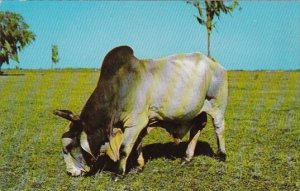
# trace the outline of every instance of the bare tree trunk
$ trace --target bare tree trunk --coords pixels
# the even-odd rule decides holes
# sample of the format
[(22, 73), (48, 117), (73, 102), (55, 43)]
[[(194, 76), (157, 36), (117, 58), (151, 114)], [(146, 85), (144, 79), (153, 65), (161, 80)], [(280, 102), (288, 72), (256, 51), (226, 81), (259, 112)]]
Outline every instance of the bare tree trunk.
[(2, 75), (4, 73), (1, 69), (3, 63), (0, 63), (0, 75)]
[(211, 57), (211, 54), (210, 51), (211, 53), (210, 48), (211, 34), (211, 31), (209, 30), (207, 30), (207, 45), (208, 57)]
[(206, 14), (207, 18), (206, 21), (207, 37), (207, 41), (208, 57), (211, 57), (210, 49), (210, 45), (212, 28), (212, 21), (213, 17), (212, 19), (213, 16), (211, 11), (210, 4), (211, 3), (210, 0), (206, 1), (205, 0), (206, 8)]

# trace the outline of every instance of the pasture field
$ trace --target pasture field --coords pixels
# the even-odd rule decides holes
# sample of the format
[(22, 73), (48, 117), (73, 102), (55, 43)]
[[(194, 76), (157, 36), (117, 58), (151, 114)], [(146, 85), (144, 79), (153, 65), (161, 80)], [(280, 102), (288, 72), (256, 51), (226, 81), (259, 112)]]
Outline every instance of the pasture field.
[[(278, 190), (300, 190), (300, 71), (275, 72), (257, 71), (229, 71), (229, 103), (226, 113), (226, 146), (228, 157), (226, 162), (221, 162), (212, 157), (217, 148), (215, 133), (210, 118), (207, 126), (203, 131), (199, 139), (194, 159), (188, 164), (181, 166), (180, 162), (185, 150), (185, 142), (176, 147), (172, 142), (172, 138), (162, 129), (153, 130), (144, 140), (144, 154), (147, 161), (144, 169), (141, 173), (129, 172), (125, 178), (117, 182), (111, 180), (112, 173), (108, 171), (102, 171), (93, 176), (73, 178), (67, 175), (65, 171), (65, 165), (62, 157), (61, 136), (67, 129), (68, 122), (53, 115), (52, 111), (57, 108), (66, 109), (79, 113), (85, 102), (95, 87), (99, 76), (99, 71), (89, 70), (63, 70), (59, 71), (23, 71), (24, 76), (12, 75), (0, 76), (0, 190), (132, 190), (136, 191), (148, 190), (152, 191), (167, 190), (173, 191), (180, 190)], [(17, 71), (7, 71), (8, 75)]]

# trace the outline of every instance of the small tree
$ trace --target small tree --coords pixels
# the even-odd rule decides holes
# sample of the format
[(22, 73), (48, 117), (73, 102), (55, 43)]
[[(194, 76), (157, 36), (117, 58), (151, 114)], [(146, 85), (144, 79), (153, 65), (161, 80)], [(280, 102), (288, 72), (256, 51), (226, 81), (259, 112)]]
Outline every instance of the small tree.
[(58, 63), (59, 62), (58, 51), (58, 46), (56, 45), (52, 45), (52, 53), (51, 57), (52, 61), (52, 68), (53, 70), (53, 65)]
[[(187, 3), (189, 3), (193, 5), (193, 6), (197, 8), (199, 14), (200, 15), (195, 17), (200, 25), (205, 25), (207, 30), (207, 37), (208, 45), (207, 49), (208, 53), (208, 56), (211, 57), (211, 49), (210, 51), (211, 38), (212, 28), (215, 27), (216, 23), (213, 23), (215, 16), (217, 16), (219, 20), (219, 18), (221, 13), (229, 14), (232, 13), (235, 8), (239, 6), (238, 1), (239, 0), (235, 0), (230, 4), (232, 5), (226, 5), (224, 0), (202, 0), (204, 1), (196, 0), (187, 0)], [(206, 14), (204, 16), (203, 11), (204, 10)]]
[(1, 70), (2, 65), (5, 63), (9, 64), (10, 59), (15, 61), (19, 64), (19, 59), (18, 55), (19, 51), (23, 50), (25, 46), (29, 44), (33, 41), (34, 41), (36, 36), (33, 32), (29, 30), (29, 25), (26, 23), (21, 15), (16, 13), (5, 11), (7, 12), (0, 11), (0, 74), (3, 73)]

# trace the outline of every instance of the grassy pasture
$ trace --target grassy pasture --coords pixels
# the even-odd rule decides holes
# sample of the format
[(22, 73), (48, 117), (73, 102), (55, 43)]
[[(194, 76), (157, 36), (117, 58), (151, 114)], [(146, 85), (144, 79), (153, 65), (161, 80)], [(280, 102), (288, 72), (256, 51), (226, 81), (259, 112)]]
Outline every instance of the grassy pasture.
[(172, 139), (167, 133), (159, 129), (153, 131), (144, 140), (144, 154), (147, 160), (144, 171), (137, 174), (130, 171), (126, 177), (118, 182), (111, 181), (111, 172), (103, 171), (93, 176), (72, 178), (66, 174), (61, 152), (61, 134), (67, 130), (67, 122), (52, 115), (52, 111), (57, 108), (68, 109), (78, 113), (95, 87), (99, 76), (99, 72), (90, 70), (63, 70), (61, 71), (25, 71), (25, 76), (0, 76), (0, 190), (139, 190), (266, 190), (300, 190), (300, 72), (261, 72), (229, 71), (229, 88), (230, 92), (228, 108), (226, 114), (226, 147), (229, 159), (224, 163), (218, 161), (212, 157), (217, 147), (214, 129), (210, 120), (199, 139), (195, 157), (191, 163), (181, 166), (180, 159), (185, 150), (184, 143), (176, 147), (171, 143)]

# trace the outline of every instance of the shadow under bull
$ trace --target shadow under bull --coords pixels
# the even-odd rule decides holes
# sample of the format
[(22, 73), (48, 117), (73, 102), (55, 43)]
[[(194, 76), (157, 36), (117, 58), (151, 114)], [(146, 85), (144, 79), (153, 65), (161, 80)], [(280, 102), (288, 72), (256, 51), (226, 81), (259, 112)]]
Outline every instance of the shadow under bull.
[[(165, 158), (170, 160), (174, 160), (182, 158), (185, 156), (186, 149), (188, 144), (188, 142), (181, 142), (181, 143), (177, 145), (172, 142), (168, 142), (170, 143), (157, 143), (146, 145), (142, 148), (143, 152), (143, 155), (146, 163), (151, 160), (154, 160), (160, 158)], [(89, 176), (94, 175), (97, 173), (102, 171), (115, 172), (118, 166), (117, 162), (113, 162), (110, 158), (106, 156), (101, 156), (97, 161), (93, 167), (92, 171), (86, 175)], [(194, 156), (205, 156), (214, 157), (215, 155), (212, 148), (211, 147), (207, 142), (199, 141), (198, 140), (195, 150)], [(136, 159), (137, 157), (136, 153), (132, 153), (129, 158), (127, 162), (127, 172), (128, 172), (132, 169), (134, 169), (137, 165)]]

